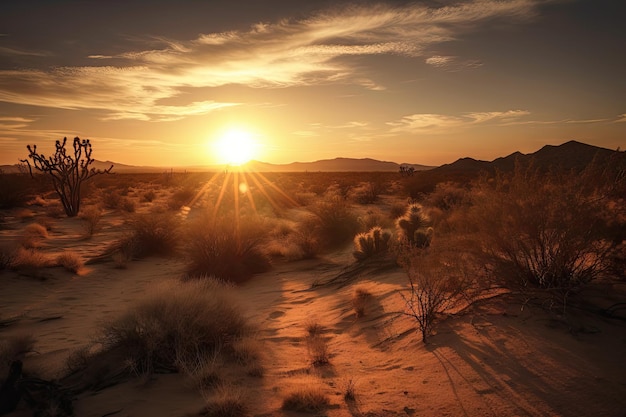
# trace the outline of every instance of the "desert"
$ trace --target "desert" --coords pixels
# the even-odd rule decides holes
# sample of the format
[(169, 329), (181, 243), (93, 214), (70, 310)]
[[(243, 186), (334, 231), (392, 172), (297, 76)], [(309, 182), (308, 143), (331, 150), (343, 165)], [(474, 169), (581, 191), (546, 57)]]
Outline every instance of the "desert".
[[(572, 282), (565, 293), (562, 288), (497, 276), (512, 270), (496, 268), (496, 259), (476, 250), (490, 238), (476, 229), (495, 219), (470, 216), (488, 189), (498, 193), (512, 192), (512, 187), (534, 187), (526, 196), (518, 188), (509, 209), (527, 204), (550, 213), (566, 203), (573, 215), (582, 216), (567, 198), (582, 198), (578, 184), (567, 184), (533, 168), (478, 175), (468, 170), (463, 181), (453, 169), (454, 184), (431, 170), (405, 174), (398, 172), (319, 172), (259, 173), (240, 168), (210, 173), (103, 174), (88, 180), (78, 216), (66, 217), (54, 191), (42, 175), (1, 174), (5, 191), (21, 187), (21, 199), (14, 193), (4, 194), (2, 217), (2, 258), (0, 319), (2, 376), (16, 359), (23, 362), (22, 386), (25, 393), (12, 415), (143, 416), (293, 416), (301, 414), (335, 416), (473, 415), (620, 416), (626, 411), (623, 355), (626, 337), (624, 318), (625, 288), (623, 246), (613, 245), (611, 255), (586, 282)], [(614, 160), (606, 160), (600, 167), (586, 168), (569, 182), (591, 174), (596, 180), (592, 192), (603, 190), (611, 231), (623, 240), (623, 188), (615, 187)], [(548, 151), (573, 152), (589, 145), (569, 143), (533, 154), (537, 161)], [(557, 218), (546, 217), (546, 222), (582, 220), (560, 211)], [(587, 257), (570, 271), (569, 280), (591, 263)], [(540, 183), (552, 190), (549, 198), (541, 198)], [(577, 239), (575, 227), (567, 225), (567, 239)], [(507, 192), (492, 184), (507, 177)], [(623, 152), (606, 151), (622, 164)], [(523, 226), (501, 220), (497, 227)], [(503, 204), (496, 193), (489, 204)]]

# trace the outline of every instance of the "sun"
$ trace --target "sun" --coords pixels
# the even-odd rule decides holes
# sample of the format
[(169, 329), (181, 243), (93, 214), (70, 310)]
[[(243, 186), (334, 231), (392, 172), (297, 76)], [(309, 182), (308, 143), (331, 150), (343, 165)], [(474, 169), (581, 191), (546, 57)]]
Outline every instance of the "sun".
[(213, 144), (213, 150), (217, 161), (221, 164), (236, 165), (236, 166), (244, 164), (248, 162), (256, 156), (258, 145), (251, 133), (247, 131), (239, 129), (229, 129)]

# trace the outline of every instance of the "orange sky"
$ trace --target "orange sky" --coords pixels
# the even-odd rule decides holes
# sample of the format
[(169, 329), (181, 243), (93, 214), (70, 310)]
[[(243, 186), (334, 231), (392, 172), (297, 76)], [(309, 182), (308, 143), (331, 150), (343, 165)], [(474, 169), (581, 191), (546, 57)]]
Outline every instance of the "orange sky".
[(439, 165), (465, 156), (490, 160), (516, 151), (533, 152), (545, 144), (559, 144), (572, 139), (613, 149), (626, 145), (625, 28), (618, 18), (625, 5), (611, 0), (466, 0), (444, 8), (438, 1), (337, 2), (312, 0), (305, 5), (283, 0), (265, 2), (235, 1), (219, 5), (214, 2), (150, 2), (131, 0), (112, 9), (103, 2), (85, 2), (27, 0), (0, 4), (0, 164), (11, 164), (26, 156), (26, 144), (36, 143), (42, 152), (51, 152), (55, 139), (77, 136), (91, 139), (95, 158), (128, 164), (162, 166), (200, 165), (221, 162), (210, 145), (231, 129), (246, 130), (258, 144), (254, 159), (276, 163), (344, 157), (369, 157), (389, 161)]

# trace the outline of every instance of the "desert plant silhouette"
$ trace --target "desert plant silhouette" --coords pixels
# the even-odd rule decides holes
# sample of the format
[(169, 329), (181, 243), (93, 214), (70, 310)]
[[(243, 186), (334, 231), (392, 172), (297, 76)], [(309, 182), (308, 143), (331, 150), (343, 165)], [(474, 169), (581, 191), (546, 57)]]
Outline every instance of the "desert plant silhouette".
[(413, 202), (408, 208), (404, 215), (396, 220), (396, 224), (400, 237), (400, 238), (413, 247), (424, 248), (429, 246), (432, 238), (433, 231), (432, 227), (429, 227), (430, 220), (426, 214), (424, 213), (421, 205)]
[(36, 145), (26, 145), (29, 152), (28, 159), (20, 161), (27, 164), (32, 177), (33, 174), (32, 168), (51, 176), (54, 188), (60, 199), (68, 217), (74, 217), (79, 213), (81, 196), (81, 187), (83, 182), (96, 175), (108, 173), (112, 170), (113, 165), (103, 170), (88, 167), (95, 161), (91, 158), (92, 148), (89, 139), (82, 139), (75, 137), (72, 143), (73, 155), (68, 153), (66, 147), (67, 139), (66, 137), (61, 141), (57, 140), (55, 144), (56, 149), (54, 156), (47, 157), (43, 154), (38, 153)]

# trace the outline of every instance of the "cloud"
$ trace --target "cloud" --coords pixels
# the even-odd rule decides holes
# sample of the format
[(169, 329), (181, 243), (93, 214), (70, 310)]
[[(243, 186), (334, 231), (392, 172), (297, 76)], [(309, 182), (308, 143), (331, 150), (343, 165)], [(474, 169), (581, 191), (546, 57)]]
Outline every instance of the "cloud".
[(415, 114), (406, 116), (399, 120), (387, 123), (391, 128), (391, 132), (406, 132), (417, 133), (421, 132), (436, 133), (447, 133), (453, 130), (471, 127), (480, 124), (492, 123), (501, 124), (510, 123), (530, 114), (528, 111), (520, 110), (510, 110), (502, 112), (474, 112), (466, 113), (460, 116), (436, 114)]
[[(0, 101), (20, 104), (71, 109), (98, 109), (107, 112), (106, 119), (171, 120), (187, 116), (207, 113), (238, 104), (209, 100), (192, 102), (175, 106), (162, 104), (166, 99), (182, 99), (182, 90), (238, 84), (255, 88), (305, 86), (327, 83), (350, 83), (374, 90), (383, 90), (384, 86), (367, 76), (362, 66), (357, 67), (346, 58), (357, 56), (397, 55), (424, 59), (425, 50), (435, 44), (452, 40), (494, 18), (525, 19), (534, 16), (535, 0), (475, 0), (439, 8), (430, 8), (415, 4), (399, 7), (384, 5), (352, 6), (333, 8), (305, 18), (253, 24), (248, 30), (203, 34), (192, 40), (150, 39), (151, 49), (128, 51), (114, 56), (92, 53), (87, 56), (97, 62), (115, 61), (116, 66), (86, 66), (49, 69), (9, 70), (0, 71)], [(467, 67), (469, 62), (458, 62), (452, 57), (429, 57), (431, 65)], [(162, 47), (154, 49), (155, 40)]]
[(477, 68), (483, 65), (479, 60), (466, 60), (462, 61), (457, 58), (459, 57), (451, 56), (444, 56), (436, 55), (426, 59), (425, 62), (429, 65), (448, 71), (459, 71), (467, 69)]

